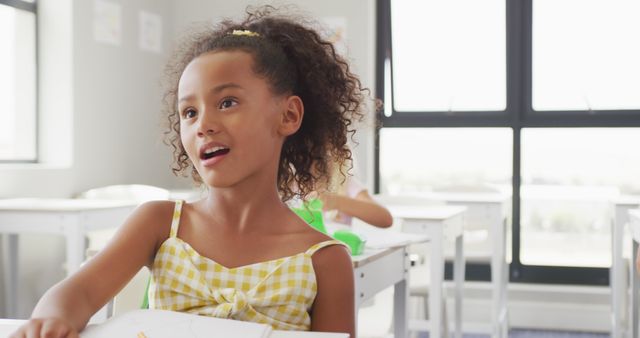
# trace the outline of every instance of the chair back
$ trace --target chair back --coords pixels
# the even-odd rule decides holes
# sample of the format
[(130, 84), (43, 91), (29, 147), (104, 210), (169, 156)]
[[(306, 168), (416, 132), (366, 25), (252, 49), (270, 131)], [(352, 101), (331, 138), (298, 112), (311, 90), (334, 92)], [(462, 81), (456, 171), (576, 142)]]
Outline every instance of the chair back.
[(372, 197), (380, 204), (385, 206), (404, 205), (416, 206), (417, 205), (443, 205), (444, 203), (440, 201), (423, 196), (418, 195), (406, 194), (401, 195), (379, 194), (374, 194)]
[(167, 200), (170, 196), (169, 190), (154, 186), (137, 184), (132, 184), (128, 185), (113, 185), (91, 189), (79, 194), (76, 198), (93, 199), (114, 199), (133, 200), (139, 202), (144, 202), (154, 200)]

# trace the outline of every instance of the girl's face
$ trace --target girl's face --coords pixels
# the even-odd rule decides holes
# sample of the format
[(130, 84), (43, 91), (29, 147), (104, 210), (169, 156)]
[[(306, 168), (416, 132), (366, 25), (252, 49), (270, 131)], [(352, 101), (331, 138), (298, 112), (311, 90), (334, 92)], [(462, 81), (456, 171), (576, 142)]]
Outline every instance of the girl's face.
[(178, 92), (181, 141), (190, 159), (205, 183), (211, 187), (223, 188), (232, 187), (249, 179), (252, 185), (261, 182), (275, 186), (276, 175), (281, 148), (286, 136), (296, 131), (288, 129), (286, 121), (293, 102), (291, 96), (273, 94), (266, 80), (256, 75), (252, 70), (253, 60), (251, 55), (242, 51), (222, 51), (203, 54), (192, 61), (185, 69), (179, 81)]

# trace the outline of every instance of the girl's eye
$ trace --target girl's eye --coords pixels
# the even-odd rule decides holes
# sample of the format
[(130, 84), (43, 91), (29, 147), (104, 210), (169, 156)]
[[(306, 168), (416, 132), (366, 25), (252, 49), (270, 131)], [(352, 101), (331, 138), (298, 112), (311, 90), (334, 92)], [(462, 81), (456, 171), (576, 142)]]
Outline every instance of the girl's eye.
[(235, 100), (231, 99), (224, 99), (220, 104), (220, 109), (226, 109), (230, 108), (238, 103)]
[(196, 116), (196, 111), (192, 109), (186, 109), (183, 114), (184, 118), (188, 118), (186, 119), (192, 118)]

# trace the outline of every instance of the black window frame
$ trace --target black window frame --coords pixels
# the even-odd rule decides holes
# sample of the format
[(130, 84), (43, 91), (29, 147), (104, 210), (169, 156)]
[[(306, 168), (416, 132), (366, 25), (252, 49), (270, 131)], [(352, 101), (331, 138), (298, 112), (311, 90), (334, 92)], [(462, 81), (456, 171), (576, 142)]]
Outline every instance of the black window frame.
[(39, 33), (38, 29), (39, 25), (37, 0), (30, 2), (19, 0), (0, 0), (0, 5), (5, 5), (20, 10), (33, 13), (35, 18), (35, 25), (34, 29), (35, 33), (34, 41), (35, 45), (34, 47), (35, 53), (34, 57), (35, 63), (35, 88), (34, 92), (35, 108), (34, 117), (35, 123), (34, 127), (35, 135), (35, 151), (34, 158), (26, 160), (24, 159), (0, 159), (0, 163), (37, 163), (39, 159), (40, 148), (39, 143), (39, 129), (40, 127), (39, 118), (39, 51), (38, 44), (39, 46)]
[[(383, 128), (450, 127), (507, 127), (513, 130), (512, 223), (512, 261), (509, 268), (510, 282), (582, 285), (609, 285), (609, 268), (587, 267), (523, 265), (520, 259), (520, 238), (521, 132), (523, 128), (575, 128), (598, 127), (616, 128), (629, 127), (640, 127), (640, 110), (590, 110), (534, 111), (532, 104), (532, 10), (533, 0), (505, 0), (506, 40), (506, 108), (501, 111), (449, 111), (409, 112), (396, 111), (392, 104), (391, 116), (386, 116), (382, 112), (377, 115), (378, 124)], [(392, 61), (391, 20), (391, 0), (376, 0), (377, 26), (376, 31), (375, 92), (378, 99), (385, 101), (385, 61)], [(466, 280), (490, 280), (490, 269), (488, 264), (475, 264), (467, 267)], [(380, 127), (375, 133), (375, 170), (374, 192), (380, 192)], [(393, 77), (393, 62), (389, 62), (391, 73)], [(451, 267), (447, 265), (446, 274), (450, 275)]]

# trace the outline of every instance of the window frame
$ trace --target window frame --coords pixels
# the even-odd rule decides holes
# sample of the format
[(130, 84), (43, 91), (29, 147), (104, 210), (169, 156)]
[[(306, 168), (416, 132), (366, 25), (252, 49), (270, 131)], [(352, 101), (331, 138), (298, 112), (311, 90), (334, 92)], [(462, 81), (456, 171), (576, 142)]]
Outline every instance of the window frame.
[(39, 140), (39, 91), (40, 91), (39, 84), (39, 35), (38, 27), (39, 27), (38, 11), (37, 0), (30, 2), (19, 0), (0, 0), (0, 5), (5, 5), (20, 10), (33, 13), (35, 17), (34, 23), (35, 25), (34, 29), (35, 33), (34, 41), (35, 45), (34, 47), (35, 53), (34, 57), (35, 63), (34, 67), (35, 67), (34, 89), (35, 97), (34, 96), (35, 103), (34, 122), (35, 141), (34, 157), (31, 159), (0, 159), (0, 164), (11, 163), (35, 163), (39, 162), (39, 155), (40, 151)]
[[(446, 111), (410, 112), (396, 111), (393, 104), (385, 105), (391, 109), (391, 116), (386, 116), (382, 111), (376, 116), (381, 128), (450, 127), (508, 127), (513, 130), (512, 201), (512, 261), (509, 267), (510, 282), (586, 285), (609, 285), (609, 268), (560, 266), (538, 266), (522, 264), (520, 260), (520, 239), (521, 135), (522, 128), (556, 128), (611, 127), (640, 127), (640, 110), (596, 110), (534, 111), (532, 104), (532, 10), (533, 0), (505, 1), (506, 39), (506, 105), (504, 111)], [(391, 98), (385, 98), (385, 61), (389, 64), (392, 79), (393, 73), (391, 30), (391, 0), (377, 0), (376, 16), (377, 24), (376, 29), (375, 94), (379, 100), (393, 99), (393, 88), (391, 88)], [(374, 192), (380, 192), (380, 127), (375, 132), (374, 159), (375, 172), (374, 183)], [(467, 280), (490, 280), (490, 269), (488, 264), (474, 264), (473, 269), (467, 269)], [(451, 268), (447, 267), (446, 271), (450, 272)]]

